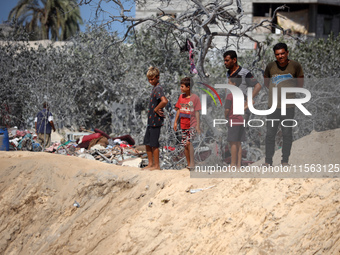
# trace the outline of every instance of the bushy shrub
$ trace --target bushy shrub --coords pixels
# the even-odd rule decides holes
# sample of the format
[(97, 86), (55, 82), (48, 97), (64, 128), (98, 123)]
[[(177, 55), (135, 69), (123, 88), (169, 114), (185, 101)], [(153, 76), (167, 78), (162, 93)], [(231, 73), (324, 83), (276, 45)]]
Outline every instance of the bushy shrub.
[[(2, 90), (0, 97), (2, 120), (2, 124), (10, 126), (18, 126), (22, 128), (28, 128), (33, 126), (33, 119), (42, 106), (43, 101), (48, 101), (58, 127), (67, 127), (75, 129), (81, 126), (88, 128), (99, 128), (109, 133), (113, 132), (118, 135), (129, 134), (139, 134), (145, 125), (140, 116), (146, 111), (151, 87), (146, 78), (146, 72), (149, 66), (157, 66), (161, 72), (161, 82), (164, 86), (166, 92), (170, 95), (171, 91), (177, 91), (179, 76), (184, 76), (187, 64), (186, 54), (180, 54), (178, 47), (171, 38), (167, 40), (151, 31), (141, 31), (133, 35), (134, 43), (128, 44), (118, 43), (119, 39), (116, 35), (99, 28), (93, 28), (84, 33), (80, 34), (68, 42), (59, 46), (55, 44), (45, 47), (34, 48), (29, 46), (28, 41), (15, 42), (11, 40), (3, 41), (0, 48), (1, 63), (0, 67), (2, 75), (0, 82)], [(119, 106), (124, 109), (124, 115), (119, 119), (115, 118), (116, 110)]]

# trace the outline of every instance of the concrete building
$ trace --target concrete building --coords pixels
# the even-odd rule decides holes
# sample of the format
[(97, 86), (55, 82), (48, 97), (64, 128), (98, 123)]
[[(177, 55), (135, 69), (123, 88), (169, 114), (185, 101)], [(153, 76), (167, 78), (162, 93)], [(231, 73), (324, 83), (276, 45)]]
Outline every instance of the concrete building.
[[(322, 37), (326, 37), (333, 31), (334, 35), (338, 35), (340, 31), (340, 0), (286, 0), (280, 3), (271, 0), (247, 0), (252, 3), (252, 10), (251, 10), (253, 21), (255, 22), (264, 17), (271, 15), (275, 9), (283, 4), (287, 5), (289, 9), (277, 15), (277, 22), (281, 25), (278, 19), (282, 13), (285, 18), (291, 20), (286, 25), (285, 29), (290, 29), (296, 33), (305, 34), (309, 36), (318, 38)], [(299, 24), (304, 27), (301, 31), (294, 31), (294, 25), (296, 25)], [(290, 24), (291, 27), (286, 26)], [(303, 33), (304, 28), (306, 32)]]
[[(340, 0), (286, 0), (282, 2), (271, 0), (241, 0), (242, 6), (244, 11), (244, 15), (241, 22), (245, 26), (256, 23), (260, 23), (262, 20), (267, 19), (272, 16), (277, 7), (286, 4), (289, 8), (283, 11), (278, 12), (274, 21), (290, 33), (298, 36), (302, 36), (307, 39), (312, 38), (321, 38), (326, 37), (332, 32), (337, 36), (340, 31)], [(146, 5), (136, 5), (136, 18), (140, 18), (147, 17), (152, 15), (157, 16), (162, 14), (161, 10), (170, 16), (176, 17), (188, 9), (188, 1), (178, 0), (172, 0), (170, 4), (157, 0), (148, 0)], [(276, 29), (259, 28), (251, 34), (257, 40), (262, 41), (270, 34), (279, 35), (283, 32)], [(226, 45), (225, 39), (217, 36), (213, 43), (219, 48)], [(254, 49), (254, 42), (246, 40), (242, 42), (242, 49)], [(237, 7), (235, 1), (231, 7), (236, 11)], [(219, 27), (214, 28), (218, 31)], [(205, 3), (209, 0), (203, 0)]]

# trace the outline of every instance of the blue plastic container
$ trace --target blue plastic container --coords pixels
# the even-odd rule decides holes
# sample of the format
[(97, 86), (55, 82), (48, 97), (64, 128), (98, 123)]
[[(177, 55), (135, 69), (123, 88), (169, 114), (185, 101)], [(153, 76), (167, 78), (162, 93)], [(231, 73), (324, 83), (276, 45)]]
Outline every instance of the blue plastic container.
[(9, 140), (8, 131), (6, 127), (1, 127), (0, 125), (0, 151), (9, 151)]

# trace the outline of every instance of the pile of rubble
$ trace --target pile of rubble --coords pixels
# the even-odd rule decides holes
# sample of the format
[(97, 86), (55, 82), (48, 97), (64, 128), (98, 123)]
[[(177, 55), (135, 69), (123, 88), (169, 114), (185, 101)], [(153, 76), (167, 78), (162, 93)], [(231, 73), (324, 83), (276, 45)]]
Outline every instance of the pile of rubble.
[[(51, 146), (43, 150), (46, 152), (74, 156), (95, 160), (118, 165), (125, 165), (139, 167), (144, 167), (147, 163), (147, 156), (145, 146), (135, 146), (135, 140), (129, 135), (117, 137), (111, 137), (100, 130), (94, 128), (94, 131), (80, 132), (77, 133), (78, 139), (69, 134), (65, 136), (73, 139), (67, 139), (63, 138), (60, 142), (53, 142)], [(8, 130), (9, 142), (9, 150), (15, 150), (38, 151), (43, 151), (42, 146), (37, 141), (37, 136), (34, 132), (27, 130), (21, 131), (15, 127)]]
[(38, 151), (42, 151), (42, 147), (40, 145), (36, 140), (38, 136), (29, 130), (18, 130), (17, 127), (14, 127), (8, 130), (9, 146), (9, 150)]
[[(43, 148), (37, 141), (37, 135), (28, 130), (21, 131), (14, 128), (8, 130), (9, 136), (10, 150), (46, 151), (47, 152), (78, 157), (95, 160), (111, 164), (120, 165), (124, 165), (143, 168), (148, 165), (148, 162), (145, 145), (136, 146), (134, 140), (130, 135), (126, 135), (117, 137), (113, 135), (109, 135), (98, 129), (92, 131), (81, 129), (80, 132), (73, 132), (65, 133), (64, 138), (61, 137), (60, 142), (54, 142), (49, 148)], [(174, 147), (168, 146), (163, 146), (160, 155), (160, 164), (162, 169), (181, 169), (185, 167), (186, 163), (184, 152), (184, 147), (178, 150)], [(205, 143), (199, 139), (192, 142), (196, 151), (195, 158), (196, 162), (205, 162), (213, 153), (217, 155), (218, 151), (216, 142), (210, 143)], [(223, 152), (224, 158), (224, 163), (230, 164), (231, 157), (228, 145), (226, 144)], [(242, 150), (242, 165), (251, 165), (253, 161), (246, 160), (247, 156), (247, 150)]]
[[(82, 145), (72, 141), (68, 141), (62, 144), (56, 143), (51, 147), (46, 149), (47, 152), (52, 149), (54, 153), (59, 154), (75, 156), (88, 159), (97, 160), (108, 163), (112, 164), (121, 165), (129, 165), (133, 166), (140, 167), (148, 163), (143, 163), (143, 159), (148, 157), (145, 151), (145, 146), (132, 146), (123, 142), (119, 144), (113, 145), (109, 144), (105, 147), (100, 144), (99, 143), (89, 148), (81, 148)], [(107, 142), (111, 143), (114, 141), (111, 137)]]

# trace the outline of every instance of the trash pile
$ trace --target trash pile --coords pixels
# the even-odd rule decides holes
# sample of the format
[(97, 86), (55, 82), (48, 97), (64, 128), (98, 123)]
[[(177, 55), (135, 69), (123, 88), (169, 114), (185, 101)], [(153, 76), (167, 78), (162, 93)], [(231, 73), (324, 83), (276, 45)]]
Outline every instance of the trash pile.
[(130, 165), (128, 161), (134, 160), (132, 165), (138, 167), (143, 167), (143, 158), (148, 158), (145, 150), (145, 146), (135, 146), (135, 141), (130, 135), (126, 135), (118, 137), (111, 137), (104, 132), (98, 129), (94, 129), (94, 133), (83, 136), (76, 140), (63, 141), (63, 143), (55, 143), (50, 147), (45, 150), (47, 151), (58, 154), (77, 156), (83, 158), (102, 161), (107, 163), (119, 165)]
[[(117, 137), (111, 137), (104, 132), (98, 129), (94, 129), (94, 131), (85, 131), (83, 136), (81, 136), (82, 132), (76, 134), (81, 137), (75, 140), (70, 139), (70, 140), (63, 139), (59, 142), (53, 142), (50, 147), (44, 149), (45, 152), (54, 153), (63, 155), (76, 156), (82, 158), (90, 159), (118, 165), (126, 165), (139, 167), (143, 167), (147, 165), (147, 156), (145, 146), (135, 146), (135, 141), (130, 135), (126, 135)], [(37, 141), (37, 135), (29, 130), (20, 131), (15, 127), (8, 129), (9, 146), (9, 150), (43, 151), (42, 146)]]
[(42, 151), (42, 149), (41, 145), (37, 142), (36, 143), (37, 135), (32, 132), (28, 130), (18, 130), (17, 126), (12, 128), (8, 130), (9, 147), (9, 150), (13, 150), (34, 151)]
[[(29, 130), (20, 131), (15, 127), (8, 130), (9, 146), (9, 150), (43, 151), (53, 153), (95, 160), (111, 164), (138, 167), (142, 168), (148, 165), (148, 162), (145, 145), (136, 146), (133, 138), (129, 135), (116, 137), (112, 134), (110, 136), (97, 128), (92, 131), (81, 129), (77, 132), (69, 133), (64, 136), (68, 139), (63, 138), (58, 142), (52, 143), (50, 147), (44, 149), (37, 141), (37, 135)], [(186, 162), (184, 152), (182, 145), (178, 150), (174, 147), (168, 146), (163, 146), (160, 155), (160, 165), (162, 169), (182, 169), (186, 167)], [(195, 150), (195, 161), (199, 164), (203, 162), (211, 156), (214, 150), (218, 149), (217, 143), (205, 144), (201, 138), (193, 142)], [(230, 164), (231, 157), (228, 145), (226, 144), (222, 151), (225, 164)], [(242, 165), (248, 165), (254, 162), (246, 160), (248, 152), (246, 148), (242, 152)], [(0, 129), (5, 134), (5, 129)], [(220, 154), (216, 150), (215, 154)], [(78, 140), (74, 138), (78, 136)]]

